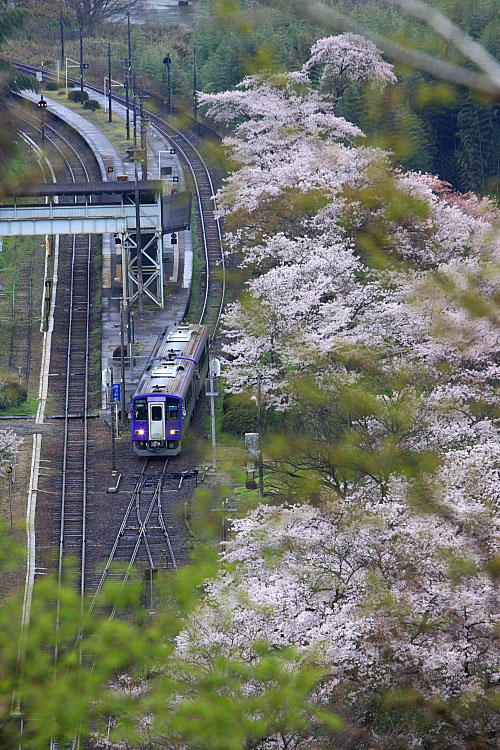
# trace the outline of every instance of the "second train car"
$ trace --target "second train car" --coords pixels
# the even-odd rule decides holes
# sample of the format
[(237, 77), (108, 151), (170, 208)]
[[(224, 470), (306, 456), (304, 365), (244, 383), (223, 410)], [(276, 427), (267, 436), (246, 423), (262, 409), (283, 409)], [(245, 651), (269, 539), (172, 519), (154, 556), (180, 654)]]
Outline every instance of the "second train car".
[(174, 456), (180, 453), (182, 440), (191, 419), (194, 408), (208, 371), (208, 330), (206, 326), (194, 324), (179, 324), (171, 328), (164, 328), (157, 341), (132, 399), (132, 437), (134, 453), (141, 456)]

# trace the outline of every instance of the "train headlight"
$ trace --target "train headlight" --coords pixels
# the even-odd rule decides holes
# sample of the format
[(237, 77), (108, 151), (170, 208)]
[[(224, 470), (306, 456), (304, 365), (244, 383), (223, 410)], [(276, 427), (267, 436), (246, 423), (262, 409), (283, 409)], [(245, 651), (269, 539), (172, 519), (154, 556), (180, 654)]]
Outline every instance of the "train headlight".
[(179, 430), (177, 429), (171, 429), (169, 432), (170, 435), (177, 435), (179, 434)]
[(138, 435), (143, 436), (145, 434), (145, 430), (143, 429), (139, 429), (135, 431), (135, 434)]

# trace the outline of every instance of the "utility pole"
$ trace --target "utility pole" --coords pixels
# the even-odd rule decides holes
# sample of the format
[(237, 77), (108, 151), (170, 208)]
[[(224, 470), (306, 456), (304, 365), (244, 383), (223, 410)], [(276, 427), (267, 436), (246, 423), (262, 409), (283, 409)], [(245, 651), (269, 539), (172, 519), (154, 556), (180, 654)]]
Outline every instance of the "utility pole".
[(138, 145), (137, 144), (137, 120), (136, 97), (136, 75), (132, 73), (132, 82), (133, 104), (133, 132), (134, 146)]
[(64, 67), (65, 57), (64, 37), (63, 16), (63, 0), (61, 0), (60, 7), (60, 32), (61, 54), (61, 63)]
[(144, 311), (143, 271), (142, 270), (142, 243), (141, 232), (140, 209), (139, 197), (137, 151), (134, 154), (135, 186), (135, 202), (136, 224), (137, 265), (138, 285), (138, 303), (139, 311), (142, 315)]
[(126, 110), (126, 139), (129, 140), (130, 138), (130, 123), (129, 100), (129, 72), (127, 67), (126, 69), (126, 76), (124, 86), (125, 90)]
[(257, 374), (257, 398), (258, 420), (259, 448), (259, 496), (261, 499), (264, 495), (263, 461), (262, 446), (262, 420), (261, 397), (261, 375)]
[(134, 373), (134, 355), (135, 357), (134, 348), (134, 338), (133, 334), (134, 318), (134, 314), (130, 310), (130, 305), (128, 308), (128, 340), (130, 364), (130, 379), (132, 380)]
[(13, 472), (12, 466), (8, 466), (6, 470), (8, 485), (9, 506), (10, 516), (10, 533), (13, 534), (13, 519), (12, 498), (12, 487), (13, 479), (12, 470)]
[(215, 471), (216, 467), (216, 441), (215, 408), (215, 399), (218, 395), (218, 387), (220, 372), (220, 361), (214, 358), (210, 360), (209, 367), (209, 376), (205, 381), (205, 388), (206, 396), (210, 398), (211, 406), (212, 460), (212, 466)]
[(193, 60), (193, 113), (195, 125), (196, 127), (198, 122), (197, 113), (198, 106), (197, 97), (197, 73), (196, 58), (197, 46), (198, 45), (194, 44), (193, 53), (194, 51)]
[(148, 180), (148, 142), (147, 138), (149, 117), (148, 113), (144, 111), (144, 104), (143, 100), (147, 98), (147, 94), (139, 94), (139, 99), (141, 103), (139, 108), (139, 112), (141, 120), (141, 158), (142, 180)]
[(143, 99), (144, 95), (140, 96), (140, 123), (141, 147), (142, 157), (141, 162), (142, 180), (147, 180), (147, 125), (149, 118), (144, 111)]
[(131, 83), (131, 45), (130, 22), (130, 14), (128, 11), (127, 16), (127, 41), (128, 45), (127, 50), (126, 73), (125, 91), (126, 95), (126, 126), (127, 140), (130, 140), (130, 124), (129, 101), (129, 90)]
[(120, 305), (120, 333), (121, 355), (120, 359), (121, 371), (121, 387), (120, 391), (121, 411), (121, 419), (122, 427), (125, 427), (127, 420), (126, 410), (125, 379), (125, 356), (124, 333), (124, 318), (123, 301)]
[(111, 437), (111, 465), (112, 471), (116, 471), (116, 412), (114, 396), (114, 386), (113, 365), (113, 361), (112, 359), (110, 369), (110, 396), (109, 400), (110, 404), (110, 415)]
[(108, 42), (108, 49), (107, 53), (108, 61), (108, 120), (111, 124), (112, 120), (112, 92), (111, 69), (111, 46)]
[(83, 95), (84, 91), (83, 74), (83, 31), (82, 27), (80, 27), (79, 35), (80, 49), (80, 85), (81, 99), (80, 99), (82, 106), (84, 102)]
[(127, 40), (128, 60), (128, 64), (129, 70), (130, 70), (132, 62), (131, 55), (131, 37), (130, 16), (130, 12), (127, 12)]

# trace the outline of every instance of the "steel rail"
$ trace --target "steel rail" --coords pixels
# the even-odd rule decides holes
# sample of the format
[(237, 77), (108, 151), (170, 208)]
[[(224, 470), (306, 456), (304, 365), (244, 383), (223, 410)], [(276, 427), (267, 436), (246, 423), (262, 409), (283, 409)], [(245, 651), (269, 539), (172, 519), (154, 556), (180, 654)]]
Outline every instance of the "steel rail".
[[(143, 521), (139, 520), (140, 526), (138, 532), (137, 539), (131, 556), (126, 569), (120, 588), (122, 588), (127, 582), (129, 578), (136, 559), (142, 538), (146, 539), (146, 526), (148, 522), (156, 500), (158, 495), (161, 495), (161, 486), (169, 460), (168, 457), (165, 461), (162, 471), (156, 486), (150, 503), (144, 519)], [(114, 618), (117, 610), (117, 604), (116, 602), (110, 615), (110, 619)]]
[[(71, 411), (71, 367), (74, 342), (73, 333), (75, 318), (75, 262), (77, 250), (77, 239), (74, 234), (72, 241), (68, 318), (68, 334), (64, 404), (64, 423), (62, 480), (60, 514), (60, 523), (57, 576), (58, 586), (62, 585), (65, 544), (67, 499), (67, 478), (69, 443), (69, 415)], [(80, 514), (82, 532), (80, 546), (80, 597), (82, 614), (85, 590), (87, 487), (88, 423), (87, 416), (88, 410), (89, 352), (90, 322), (90, 298), (91, 236), (87, 240), (86, 265), (86, 298), (84, 366), (83, 452), (82, 458), (83, 482), (81, 496), (82, 505)], [(61, 613), (61, 603), (59, 595), (56, 606), (56, 630), (54, 650), (54, 668), (57, 668), (60, 645)], [(64, 141), (78, 161), (82, 168), (86, 179), (90, 180), (88, 169), (73, 145), (53, 128), (48, 126), (51, 131)], [(45, 136), (61, 156), (74, 182), (77, 183), (75, 172), (68, 158), (51, 137)]]
[[(46, 135), (46, 131), (49, 130), (57, 136), (62, 141), (67, 145), (79, 162), (82, 168), (88, 177), (88, 171), (84, 162), (79, 153), (67, 138), (66, 138), (53, 127), (47, 123), (45, 123), (45, 139), (50, 143), (53, 148), (57, 150), (65, 162), (74, 182), (77, 182), (69, 161), (62, 150), (53, 139)], [(38, 120), (36, 116), (25, 110), (22, 110), (22, 116), (17, 115), (19, 118), (39, 133), (41, 134), (41, 129), (38, 125)], [(35, 122), (30, 122), (26, 119), (27, 117), (32, 119)]]
[[(205, 220), (200, 189), (193, 166), (182, 147), (176, 144), (180, 150), (191, 172), (196, 191), (198, 203), (200, 218), (202, 225), (202, 233), (204, 250), (206, 267), (206, 274), (205, 291), (203, 307), (199, 322), (201, 323), (204, 317), (208, 299), (210, 283), (209, 265), (208, 246), (206, 233)], [(163, 135), (165, 135), (157, 125), (152, 125)]]
[[(214, 218), (218, 232), (220, 248), (222, 276), (222, 282), (221, 303), (220, 307), (212, 335), (215, 336), (218, 328), (223, 310), (226, 283), (225, 274), (225, 257), (222, 239), (222, 232), (220, 220), (215, 214), (217, 210), (216, 196), (212, 179), (208, 166), (194, 143), (189, 140), (185, 134), (180, 131), (171, 124), (154, 114), (149, 116), (160, 121), (162, 125), (168, 127), (178, 136), (184, 140), (195, 152), (203, 168), (208, 180), (212, 196)], [(207, 249), (207, 240), (205, 227), (204, 223), (204, 236), (205, 254), (207, 265), (207, 278), (208, 280), (209, 265)], [(202, 323), (205, 314), (208, 294), (208, 282), (207, 285), (207, 293), (205, 300), (202, 314), (199, 322)], [(192, 172), (194, 174), (192, 165), (184, 151), (181, 149), (186, 160), (189, 164)], [(168, 133), (163, 133), (168, 138)], [(159, 130), (158, 126), (154, 126)], [(203, 215), (201, 208), (200, 211)]]
[(105, 581), (116, 552), (117, 547), (125, 529), (126, 523), (132, 507), (141, 488), (146, 469), (148, 465), (149, 459), (145, 459), (141, 472), (130, 497), (129, 503), (123, 517), (110, 554), (103, 569), (98, 585), (95, 591), (88, 610), (90, 614), (94, 608)]
[[(167, 457), (163, 465), (161, 473), (156, 479), (156, 485), (153, 491), (151, 499), (143, 518), (140, 506), (141, 491), (148, 476), (146, 470), (150, 462), (149, 458), (145, 460), (139, 477), (133, 489), (127, 506), (123, 514), (119, 529), (88, 609), (90, 615), (97, 604), (111, 567), (114, 561), (119, 544), (124, 535), (131, 512), (135, 505), (138, 523), (137, 534), (132, 550), (128, 554), (128, 561), (120, 585), (120, 590), (129, 578), (137, 557), (141, 542), (144, 541), (148, 557), (150, 568), (154, 568), (154, 561), (147, 537), (148, 523), (155, 505), (158, 510), (160, 527), (165, 538), (173, 568), (177, 568), (177, 564), (168, 532), (165, 524), (161, 507), (161, 496), (162, 486), (169, 460)], [(109, 618), (113, 618), (117, 610), (116, 602)]]

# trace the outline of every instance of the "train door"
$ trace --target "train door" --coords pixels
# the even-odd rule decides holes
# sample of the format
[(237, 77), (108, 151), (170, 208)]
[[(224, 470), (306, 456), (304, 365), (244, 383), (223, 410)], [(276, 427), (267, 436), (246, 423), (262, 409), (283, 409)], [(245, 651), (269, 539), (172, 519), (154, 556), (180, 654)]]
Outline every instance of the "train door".
[(163, 402), (151, 402), (148, 404), (149, 414), (149, 440), (166, 440), (165, 412), (164, 409), (165, 405)]

